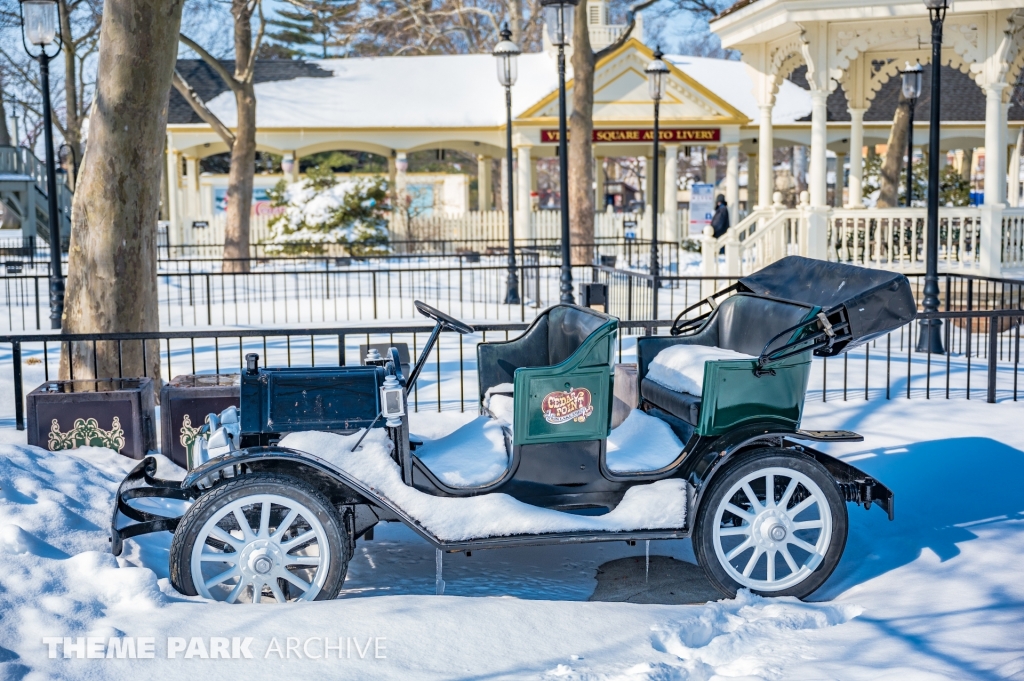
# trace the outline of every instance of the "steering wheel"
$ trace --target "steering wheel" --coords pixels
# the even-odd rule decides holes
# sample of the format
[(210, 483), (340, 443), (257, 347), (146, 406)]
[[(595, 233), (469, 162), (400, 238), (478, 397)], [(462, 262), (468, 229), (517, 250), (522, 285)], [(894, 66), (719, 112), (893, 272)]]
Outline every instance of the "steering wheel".
[(444, 328), (463, 334), (475, 333), (473, 327), (450, 316), (420, 301), (414, 301), (414, 305), (419, 312), (428, 318), (432, 319)]

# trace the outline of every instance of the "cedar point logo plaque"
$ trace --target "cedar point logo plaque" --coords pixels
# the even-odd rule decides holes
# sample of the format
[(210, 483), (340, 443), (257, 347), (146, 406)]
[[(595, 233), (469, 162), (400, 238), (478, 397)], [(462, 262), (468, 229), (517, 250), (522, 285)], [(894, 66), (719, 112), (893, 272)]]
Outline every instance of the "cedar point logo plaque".
[(573, 421), (583, 423), (593, 412), (591, 392), (585, 388), (577, 388), (566, 391), (559, 391), (551, 392), (543, 398), (541, 407), (545, 420), (549, 423), (557, 425)]

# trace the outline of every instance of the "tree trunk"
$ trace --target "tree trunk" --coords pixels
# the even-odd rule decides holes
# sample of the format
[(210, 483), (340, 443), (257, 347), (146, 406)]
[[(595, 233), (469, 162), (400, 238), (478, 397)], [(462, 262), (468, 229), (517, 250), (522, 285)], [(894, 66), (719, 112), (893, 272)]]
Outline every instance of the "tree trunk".
[(76, 46), (73, 40), (73, 31), (70, 21), (69, 9), (66, 0), (58, 0), (58, 12), (63, 42), (62, 49), (65, 71), (64, 78), (65, 100), (65, 141), (72, 150), (72, 154), (68, 161), (67, 167), (69, 188), (74, 191), (77, 178), (77, 165), (82, 153), (80, 105), (78, 99), (76, 68), (77, 56)]
[(13, 146), (13, 141), (10, 135), (7, 123), (7, 116), (3, 101), (3, 98), (0, 98), (0, 146)]
[(248, 272), (250, 253), (250, 221), (252, 202), (256, 146), (256, 102), (252, 77), (245, 77), (252, 51), (252, 26), (251, 22), (253, 7), (245, 0), (232, 0), (232, 12), (234, 19), (235, 79), (241, 87), (235, 94), (236, 99), (237, 123), (234, 144), (232, 148), (228, 182), (223, 271), (231, 272)]
[(575, 265), (588, 264), (592, 261), (591, 247), (582, 244), (594, 244), (594, 168), (592, 147), (595, 56), (590, 44), (586, 8), (578, 7), (575, 13), (572, 64), (573, 69), (572, 108), (569, 124), (569, 197), (571, 242), (573, 246), (571, 259)]
[(903, 159), (907, 150), (909, 118), (909, 103), (901, 93), (888, 140), (886, 154), (880, 172), (880, 191), (876, 206), (881, 207), (894, 208), (899, 206), (899, 197), (900, 175), (903, 164)]
[[(63, 329), (64, 333), (97, 333), (158, 331), (159, 325), (156, 273), (156, 232), (169, 91), (176, 55), (182, 8), (182, 0), (105, 0), (97, 72), (103, 75), (96, 85), (96, 104), (90, 123), (90, 139), (73, 205), (71, 239)], [(159, 384), (159, 352), (157, 342), (125, 342), (75, 343), (68, 358), (68, 345), (62, 345), (61, 376), (67, 378), (72, 367), (76, 378), (149, 375)]]
[(523, 44), (521, 40), (522, 36), (522, 0), (509, 0), (508, 5), (508, 10), (510, 29), (512, 34), (511, 41), (522, 47)]

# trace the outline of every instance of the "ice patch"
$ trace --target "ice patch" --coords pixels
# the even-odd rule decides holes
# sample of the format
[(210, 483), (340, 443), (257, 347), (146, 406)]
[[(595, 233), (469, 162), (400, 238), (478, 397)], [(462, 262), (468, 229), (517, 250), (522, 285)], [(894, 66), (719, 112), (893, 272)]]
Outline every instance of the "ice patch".
[(382, 428), (368, 433), (357, 453), (351, 450), (359, 435), (344, 436), (326, 432), (308, 432), (288, 434), (279, 445), (309, 453), (325, 460), (350, 474), (416, 519), (429, 532), (443, 541), (462, 541), (475, 538), (577, 531), (627, 531), (649, 529), (678, 529), (684, 527), (687, 507), (686, 482), (677, 479), (660, 481), (630, 488), (616, 508), (603, 516), (580, 516), (528, 505), (505, 494), (495, 493), (465, 498), (442, 498), (425, 494), (403, 484), (399, 467), (390, 456), (391, 444)]
[(612, 430), (607, 441), (606, 463), (609, 470), (618, 473), (652, 471), (660, 469), (672, 463), (683, 450), (683, 446), (667, 423), (658, 418), (634, 409), (618, 427)]
[(647, 378), (669, 389), (697, 396), (702, 396), (703, 379), (706, 362), (721, 360), (752, 360), (756, 357), (718, 347), (686, 344), (679, 344), (668, 347), (657, 354), (649, 366)]

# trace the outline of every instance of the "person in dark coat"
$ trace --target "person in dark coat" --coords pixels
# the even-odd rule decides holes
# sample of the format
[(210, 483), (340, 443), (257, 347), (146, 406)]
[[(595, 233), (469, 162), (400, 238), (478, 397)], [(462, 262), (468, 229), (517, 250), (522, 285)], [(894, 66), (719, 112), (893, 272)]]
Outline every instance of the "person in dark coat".
[(730, 227), (730, 222), (727, 204), (723, 194), (719, 194), (716, 198), (716, 202), (715, 211), (712, 218), (711, 225), (714, 231), (714, 236), (717, 238), (721, 237)]

